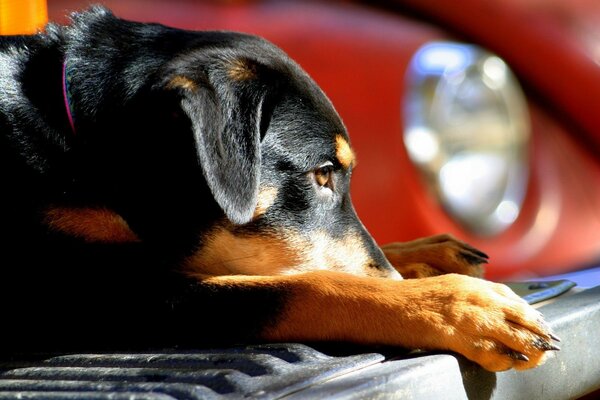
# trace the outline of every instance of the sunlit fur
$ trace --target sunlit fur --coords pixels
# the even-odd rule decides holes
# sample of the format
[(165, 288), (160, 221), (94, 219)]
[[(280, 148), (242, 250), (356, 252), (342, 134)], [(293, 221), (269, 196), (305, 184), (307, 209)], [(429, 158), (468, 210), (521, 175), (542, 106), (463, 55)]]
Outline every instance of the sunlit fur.
[(374, 276), (401, 279), (400, 275), (394, 270), (381, 270), (369, 267), (372, 260), (360, 237), (351, 233), (339, 238), (332, 238), (324, 230), (302, 234), (298, 232), (280, 230), (276, 235), (266, 233), (249, 235), (236, 234), (230, 224), (224, 224), (211, 232), (204, 243), (185, 263), (185, 270), (188, 275), (287, 275), (319, 270), (334, 270), (360, 276)]

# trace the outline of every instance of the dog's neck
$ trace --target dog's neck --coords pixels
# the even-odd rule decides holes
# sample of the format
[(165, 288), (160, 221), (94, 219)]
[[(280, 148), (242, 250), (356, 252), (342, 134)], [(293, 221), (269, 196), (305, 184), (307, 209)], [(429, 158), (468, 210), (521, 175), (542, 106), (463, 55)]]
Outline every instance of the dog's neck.
[(72, 102), (71, 85), (71, 76), (67, 59), (63, 62), (62, 75), (63, 98), (64, 100), (65, 108), (69, 123), (74, 135), (76, 132), (74, 120), (74, 115)]

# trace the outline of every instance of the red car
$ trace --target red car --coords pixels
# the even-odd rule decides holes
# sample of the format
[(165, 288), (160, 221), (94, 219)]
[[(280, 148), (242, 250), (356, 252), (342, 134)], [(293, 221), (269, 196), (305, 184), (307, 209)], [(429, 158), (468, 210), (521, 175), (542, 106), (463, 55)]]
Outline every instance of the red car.
[[(122, 18), (158, 22), (187, 29), (223, 29), (256, 33), (276, 43), (303, 66), (328, 94), (347, 125), (360, 162), (353, 179), (353, 202), (363, 222), (380, 244), (448, 232), (485, 250), (492, 258), (486, 274), (489, 279), (522, 278), (560, 273), (595, 265), (600, 259), (600, 27), (600, 5), (592, 0), (494, 1), (464, 0), (460, 7), (442, 0), (413, 0), (379, 2), (378, 8), (365, 2), (239, 1), (182, 1), (107, 0), (103, 2)], [(74, 0), (49, 0), (49, 19), (66, 23), (69, 12), (85, 7), (87, 2)]]

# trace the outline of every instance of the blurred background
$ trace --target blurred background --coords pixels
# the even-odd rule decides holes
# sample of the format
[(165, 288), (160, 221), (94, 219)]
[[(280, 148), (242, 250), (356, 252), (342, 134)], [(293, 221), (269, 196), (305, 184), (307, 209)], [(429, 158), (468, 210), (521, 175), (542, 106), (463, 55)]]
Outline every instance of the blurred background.
[(106, 5), (119, 17), (195, 30), (234, 30), (260, 35), (280, 46), (315, 79), (332, 101), (346, 124), (359, 161), (352, 181), (352, 195), (359, 217), (380, 244), (448, 232), (482, 249), (492, 257), (486, 277), (503, 280), (556, 274), (599, 265), (600, 257), (600, 5), (596, 0), (462, 0), (460, 5), (442, 0), (338, 1), (271, 1), (107, 0), (94, 2), (77, 0), (0, 0), (0, 34), (35, 34), (46, 22), (69, 23), (69, 14), (97, 2)]

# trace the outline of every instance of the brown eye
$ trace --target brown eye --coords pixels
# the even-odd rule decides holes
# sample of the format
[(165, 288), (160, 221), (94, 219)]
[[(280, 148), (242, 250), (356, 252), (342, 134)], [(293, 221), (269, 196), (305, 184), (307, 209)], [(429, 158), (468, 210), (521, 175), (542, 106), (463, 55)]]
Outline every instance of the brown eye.
[(314, 173), (315, 179), (318, 185), (322, 187), (327, 187), (331, 188), (332, 182), (333, 165), (327, 164), (315, 170)]

